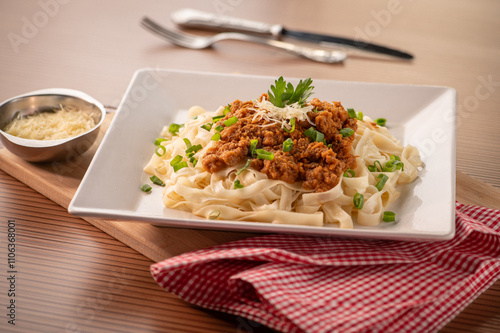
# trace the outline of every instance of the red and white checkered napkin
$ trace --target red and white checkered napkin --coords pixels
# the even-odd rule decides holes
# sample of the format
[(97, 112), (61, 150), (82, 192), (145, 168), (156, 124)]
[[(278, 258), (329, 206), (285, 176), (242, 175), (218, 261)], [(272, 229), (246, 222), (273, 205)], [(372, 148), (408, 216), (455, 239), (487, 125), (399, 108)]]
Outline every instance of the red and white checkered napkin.
[(456, 203), (456, 237), (450, 241), (424, 243), (376, 240), (360, 240), (287, 235), (267, 235), (238, 241), (178, 256), (150, 266), (153, 276), (162, 287), (189, 302), (205, 308), (226, 312), (252, 320), (282, 332), (436, 332), (500, 277), (500, 211)]

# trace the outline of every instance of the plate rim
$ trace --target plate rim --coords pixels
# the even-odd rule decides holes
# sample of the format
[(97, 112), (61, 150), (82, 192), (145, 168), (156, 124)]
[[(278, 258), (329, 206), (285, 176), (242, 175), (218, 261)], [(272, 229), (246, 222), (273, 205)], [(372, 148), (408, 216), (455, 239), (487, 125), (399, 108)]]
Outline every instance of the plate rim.
[[(334, 236), (376, 239), (418, 241), (445, 241), (453, 238), (455, 234), (455, 219), (456, 177), (455, 173), (456, 167), (456, 122), (451, 126), (452, 136), (452, 148), (451, 174), (452, 198), (450, 198), (450, 218), (451, 222), (448, 231), (429, 233), (429, 231), (408, 233), (387, 233), (380, 229), (347, 229), (300, 226), (296, 225), (272, 224), (259, 222), (233, 221), (215, 222), (203, 219), (180, 220), (142, 214), (131, 215), (118, 210), (86, 207), (77, 205), (80, 196), (85, 186), (88, 177), (100, 155), (101, 150), (116, 126), (119, 113), (140, 76), (153, 71), (157, 72), (196, 75), (254, 78), (260, 79), (269, 78), (276, 79), (271, 76), (265, 75), (226, 73), (220, 73), (208, 71), (200, 71), (176, 69), (146, 67), (135, 71), (114, 116), (83, 177), (68, 207), (68, 212), (73, 215), (85, 217), (97, 217), (109, 220), (132, 221), (156, 224), (166, 227), (204, 229), (256, 233), (297, 233), (314, 236)], [(314, 81), (330, 82), (344, 84), (361, 84), (371, 86), (378, 86), (419, 87), (443, 89), (443, 93), (449, 90), (454, 96), (453, 108), (455, 117), (457, 110), (457, 98), (456, 90), (451, 87), (435, 85), (388, 83), (318, 79)], [(298, 80), (300, 79), (286, 76), (288, 80)], [(255, 227), (258, 222), (258, 228)]]

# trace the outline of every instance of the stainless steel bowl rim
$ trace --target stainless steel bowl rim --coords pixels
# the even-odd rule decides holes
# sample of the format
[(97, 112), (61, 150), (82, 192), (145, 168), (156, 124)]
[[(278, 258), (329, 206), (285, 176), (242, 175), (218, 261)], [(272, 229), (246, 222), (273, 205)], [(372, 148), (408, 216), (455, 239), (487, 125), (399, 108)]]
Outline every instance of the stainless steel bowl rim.
[(37, 140), (21, 138), (9, 134), (0, 129), (0, 133), (8, 140), (17, 145), (36, 148), (54, 147), (76, 139), (98, 129), (104, 120), (106, 112), (104, 106), (98, 101), (89, 95), (81, 91), (64, 88), (51, 88), (47, 89), (42, 89), (26, 93), (7, 99), (0, 104), (0, 109), (6, 104), (19, 99), (32, 96), (55, 95), (79, 98), (87, 102), (95, 105), (101, 112), (101, 116), (99, 122), (90, 130), (76, 136), (64, 139), (52, 140)]

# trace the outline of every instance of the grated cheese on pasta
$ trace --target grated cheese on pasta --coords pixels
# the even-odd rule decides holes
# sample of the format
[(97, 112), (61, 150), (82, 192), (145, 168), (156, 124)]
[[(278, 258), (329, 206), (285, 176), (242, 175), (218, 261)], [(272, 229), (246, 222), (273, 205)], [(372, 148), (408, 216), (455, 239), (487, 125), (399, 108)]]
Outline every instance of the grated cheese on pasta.
[(289, 124), (289, 122), (292, 118), (296, 118), (297, 121), (302, 121), (306, 120), (311, 123), (307, 114), (307, 113), (313, 109), (313, 106), (309, 105), (302, 107), (297, 103), (291, 105), (287, 105), (282, 108), (276, 106), (269, 101), (263, 98), (262, 101), (255, 101), (255, 105), (257, 108), (251, 110), (255, 111), (255, 115), (254, 119), (260, 117), (274, 123), (280, 123), (282, 127), (289, 129), (292, 127)]

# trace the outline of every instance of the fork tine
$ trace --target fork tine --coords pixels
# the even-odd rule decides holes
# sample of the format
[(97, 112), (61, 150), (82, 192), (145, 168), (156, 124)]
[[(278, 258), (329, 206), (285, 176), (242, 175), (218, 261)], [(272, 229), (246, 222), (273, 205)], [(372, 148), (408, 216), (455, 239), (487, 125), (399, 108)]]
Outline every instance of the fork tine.
[(155, 22), (148, 18), (149, 17), (144, 17), (141, 22), (142, 25), (147, 28), (159, 34), (163, 35), (167, 35), (170, 37), (174, 38), (177, 36), (172, 36), (174, 35), (170, 34), (170, 31), (166, 30)]
[(166, 29), (149, 18), (148, 17), (144, 17), (141, 22), (144, 27), (174, 43), (189, 47), (190, 45), (188, 44), (192, 38), (188, 36), (183, 34), (179, 34), (173, 31)]

